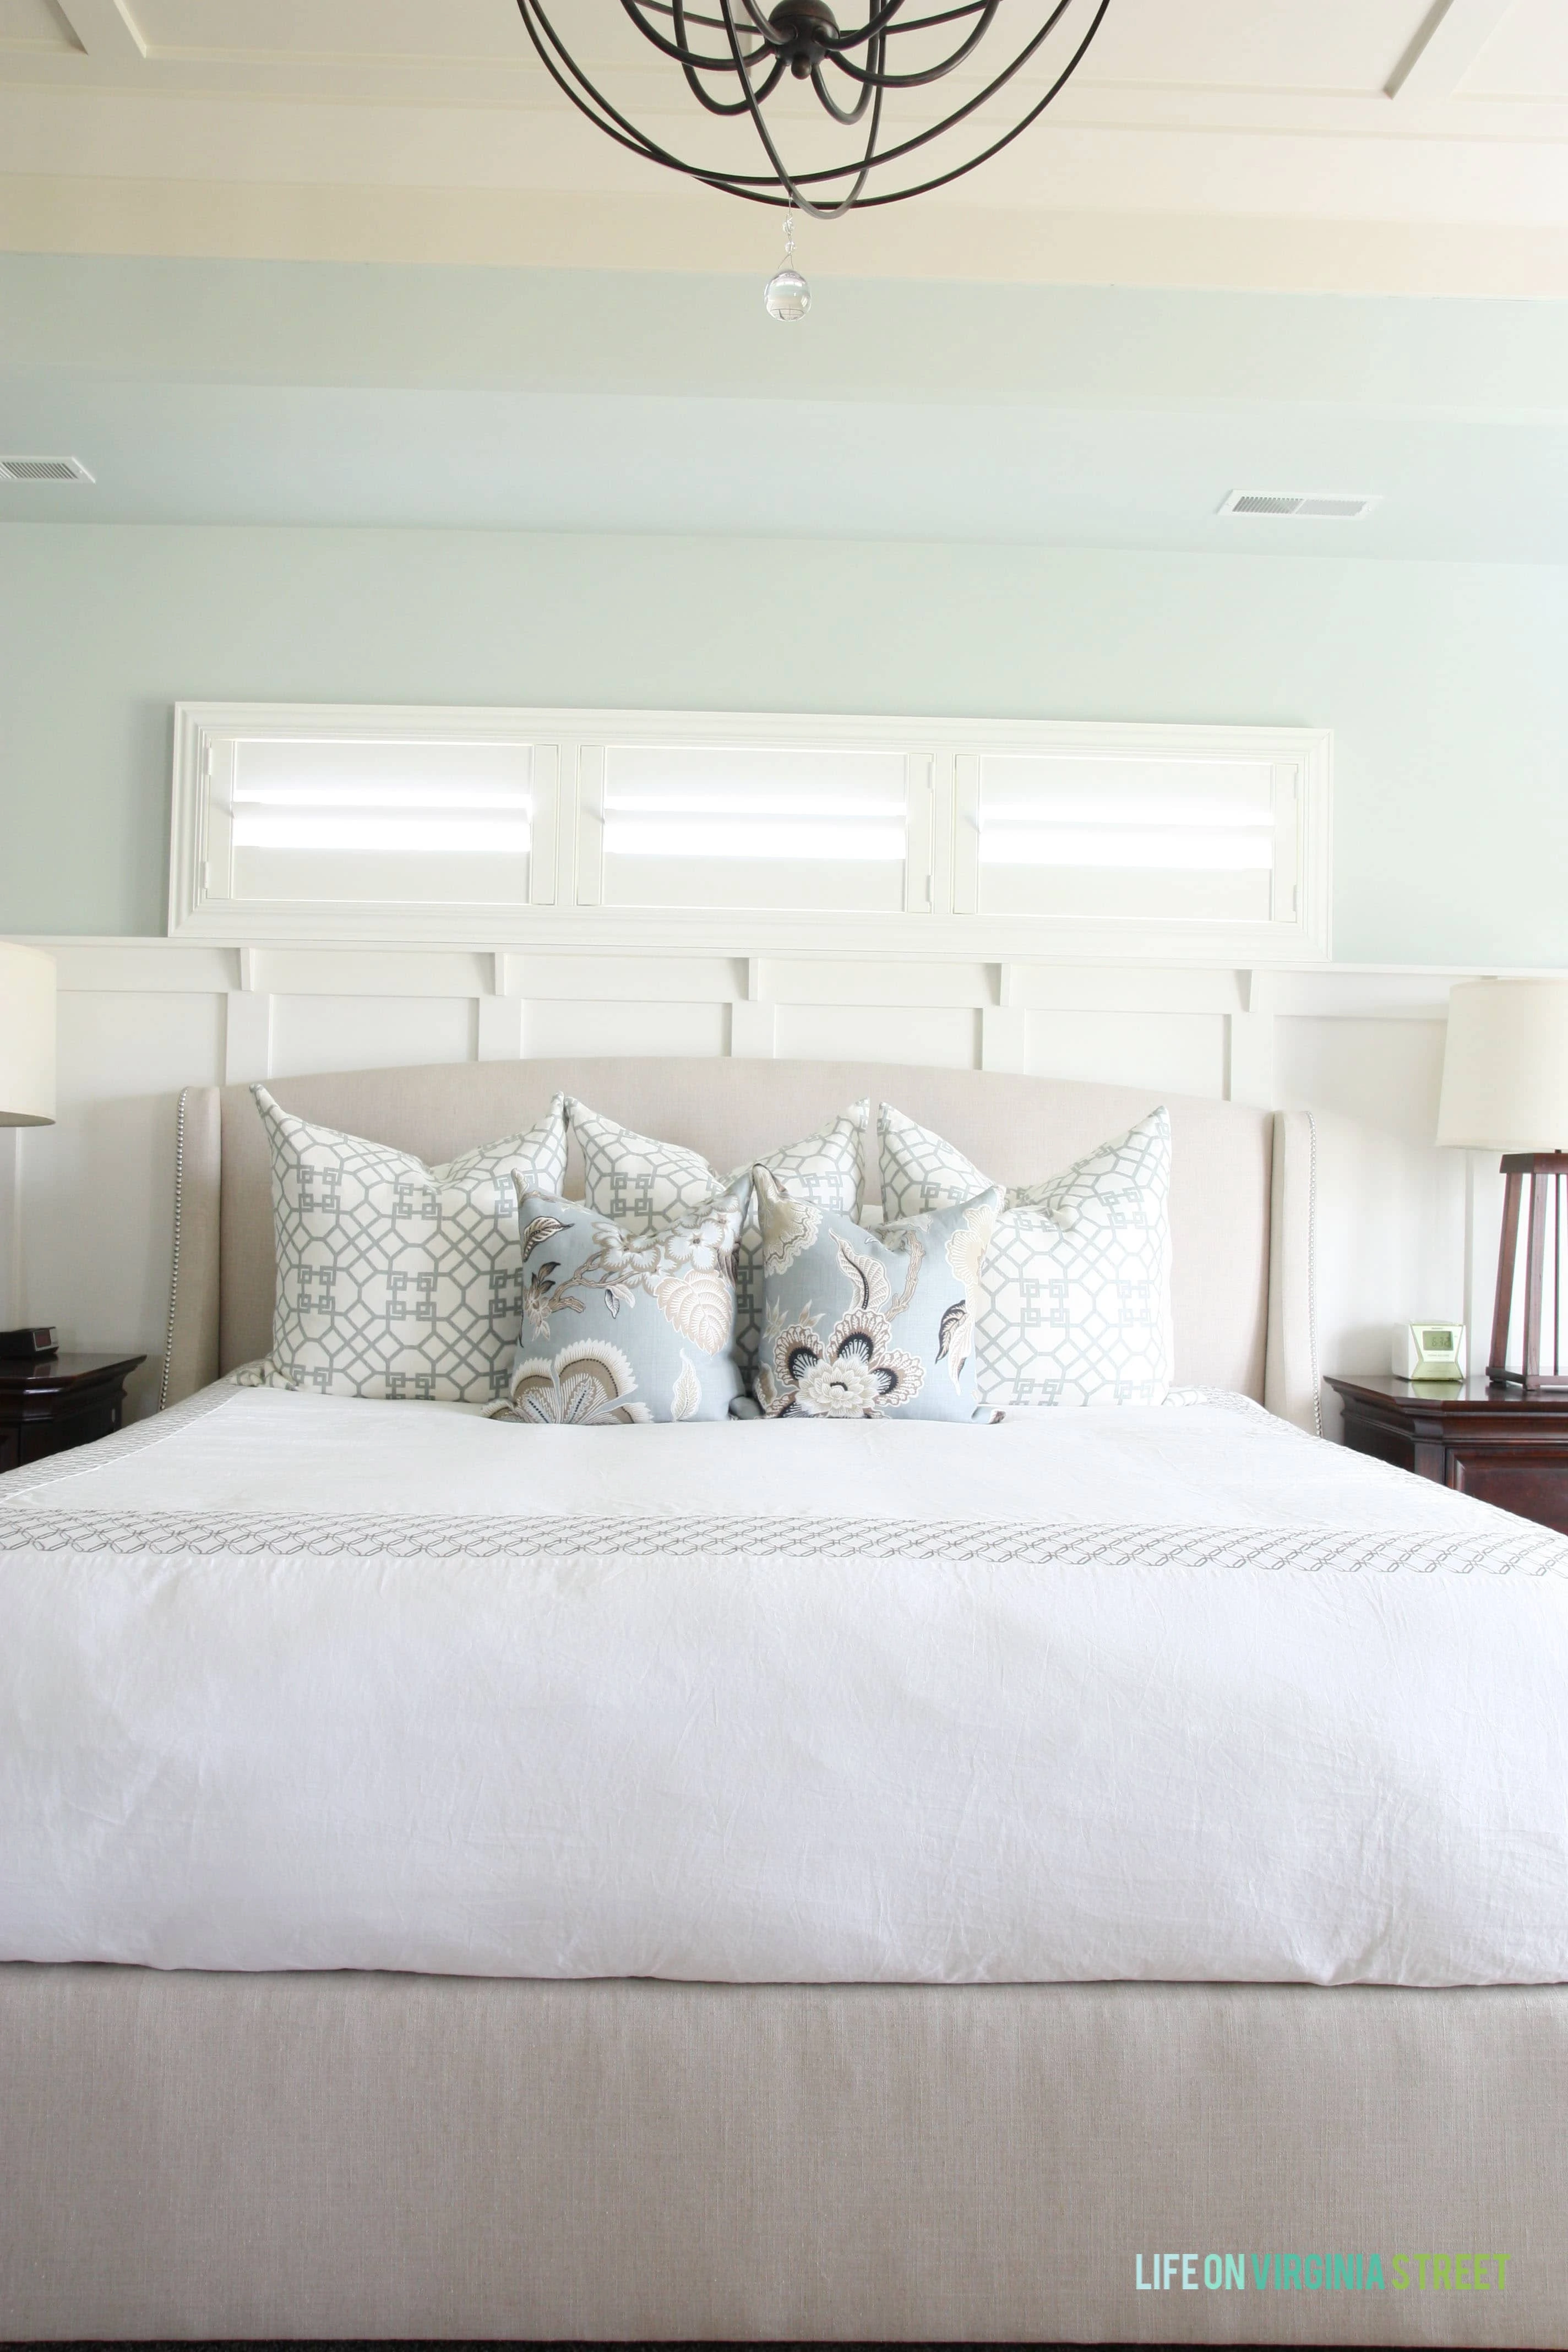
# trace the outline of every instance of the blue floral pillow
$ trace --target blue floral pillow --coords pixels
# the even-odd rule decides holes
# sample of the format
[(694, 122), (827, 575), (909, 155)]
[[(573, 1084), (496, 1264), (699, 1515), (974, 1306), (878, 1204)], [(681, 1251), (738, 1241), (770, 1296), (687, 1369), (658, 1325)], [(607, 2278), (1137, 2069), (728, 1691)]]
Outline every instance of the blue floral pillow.
[(972, 1351), (981, 1274), (1004, 1196), (990, 1187), (965, 1202), (916, 1216), (873, 1234), (847, 1216), (784, 1194), (763, 1166), (752, 1171), (763, 1252), (765, 1318), (756, 1396), (768, 1417), (972, 1419), (977, 1417)]
[(731, 1350), (736, 1307), (736, 1274), (741, 1231), (752, 1188), (748, 1175), (697, 1209), (632, 1235), (581, 1203), (529, 1193), (521, 1200), (522, 1336), (517, 1349), (506, 1402), (491, 1409), (493, 1417), (536, 1423), (595, 1424), (724, 1419), (742, 1385)]

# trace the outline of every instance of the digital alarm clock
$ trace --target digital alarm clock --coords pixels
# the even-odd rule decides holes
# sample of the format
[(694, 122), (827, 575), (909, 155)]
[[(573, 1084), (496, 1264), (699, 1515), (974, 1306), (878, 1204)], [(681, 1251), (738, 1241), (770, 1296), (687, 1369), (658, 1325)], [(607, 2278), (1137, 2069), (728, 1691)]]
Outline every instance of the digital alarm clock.
[(1417, 1383), (1462, 1383), (1466, 1374), (1466, 1328), (1458, 1322), (1419, 1321), (1397, 1328), (1394, 1339), (1391, 1368), (1394, 1374)]

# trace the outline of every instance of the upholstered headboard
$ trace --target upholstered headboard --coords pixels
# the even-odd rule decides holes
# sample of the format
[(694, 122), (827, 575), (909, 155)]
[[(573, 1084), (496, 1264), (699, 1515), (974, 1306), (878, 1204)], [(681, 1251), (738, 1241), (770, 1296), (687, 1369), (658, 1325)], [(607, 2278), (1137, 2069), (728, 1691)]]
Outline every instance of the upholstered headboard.
[[(867, 1191), (879, 1196), (874, 1112), (882, 1098), (945, 1135), (999, 1182), (1037, 1181), (1126, 1129), (1162, 1098), (1150, 1090), (964, 1070), (739, 1059), (575, 1058), (489, 1062), (278, 1079), (269, 1089), (288, 1110), (440, 1161), (531, 1123), (560, 1089), (632, 1127), (700, 1150), (721, 1171), (805, 1134), (862, 1094), (872, 1098)], [(1177, 1380), (1243, 1391), (1310, 1428), (1317, 1413), (1311, 1291), (1311, 1129), (1305, 1114), (1272, 1114), (1239, 1105), (1168, 1097), (1173, 1123), (1173, 1313)], [(173, 1402), (268, 1348), (274, 1282), (269, 1176), (263, 1132), (248, 1087), (188, 1088), (181, 1102), (175, 1264), (163, 1402)]]

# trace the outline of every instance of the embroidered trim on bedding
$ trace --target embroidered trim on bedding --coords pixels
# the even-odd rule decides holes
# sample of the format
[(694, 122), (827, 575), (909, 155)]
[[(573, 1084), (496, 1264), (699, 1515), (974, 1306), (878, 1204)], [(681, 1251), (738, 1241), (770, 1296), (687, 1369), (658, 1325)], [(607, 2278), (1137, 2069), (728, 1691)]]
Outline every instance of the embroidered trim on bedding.
[(1494, 1535), (1352, 1531), (1320, 1526), (1288, 1528), (826, 1518), (732, 1515), (478, 1517), (28, 1509), (0, 1512), (0, 1550), (202, 1560), (276, 1559), (460, 1562), (700, 1558), (757, 1560), (836, 1559), (851, 1568), (858, 1559), (957, 1565), (1356, 1573), (1539, 1577), (1568, 1575), (1568, 1543), (1544, 1528)]
[(166, 1441), (194, 1422), (230, 1402), (236, 1394), (231, 1374), (175, 1404), (135, 1422), (84, 1448), (69, 1450), (5, 1474), (0, 1480), (0, 1509), (20, 1495), (73, 1478), (94, 1475), (106, 1464)]
[(1161, 1402), (1163, 1407), (1181, 1409), (1205, 1407), (1227, 1412), (1248, 1422), (1255, 1433), (1285, 1434), (1300, 1439), (1310, 1433), (1268, 1411), (1261, 1403), (1246, 1394), (1219, 1388), (1173, 1385)]

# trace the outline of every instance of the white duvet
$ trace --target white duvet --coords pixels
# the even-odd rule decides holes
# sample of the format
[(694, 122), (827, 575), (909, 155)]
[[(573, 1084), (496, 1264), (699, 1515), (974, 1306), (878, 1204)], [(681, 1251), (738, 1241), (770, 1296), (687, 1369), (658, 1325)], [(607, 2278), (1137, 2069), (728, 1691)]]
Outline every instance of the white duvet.
[(803, 1423), (552, 1430), (489, 1423), (466, 1408), (327, 1400), (224, 1386), (121, 1437), (0, 1480), (0, 1958), (243, 1969), (356, 1967), (492, 1974), (938, 1982), (1138, 1978), (1485, 1984), (1568, 1979), (1568, 1547), (1543, 1531), (1220, 1402), (1016, 1416), (998, 1426)]

